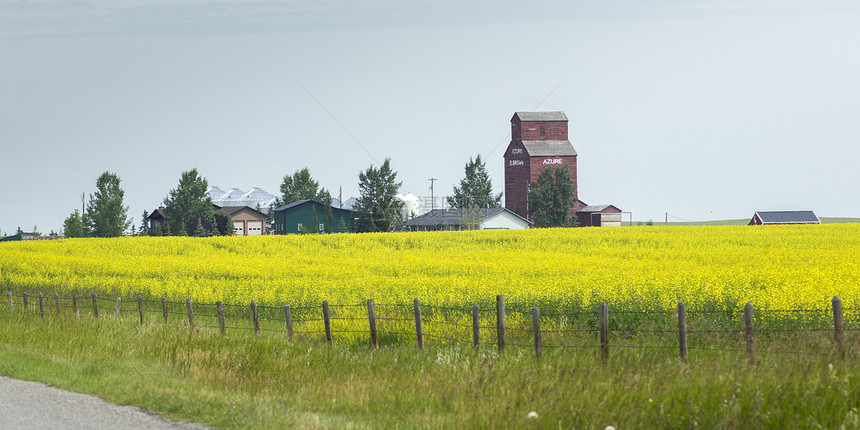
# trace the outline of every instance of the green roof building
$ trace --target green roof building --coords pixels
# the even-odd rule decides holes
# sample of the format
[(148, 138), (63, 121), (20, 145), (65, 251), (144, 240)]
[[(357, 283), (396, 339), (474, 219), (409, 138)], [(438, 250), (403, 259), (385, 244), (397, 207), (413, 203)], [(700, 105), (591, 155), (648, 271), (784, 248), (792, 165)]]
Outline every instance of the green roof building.
[[(294, 234), (318, 232), (330, 232), (335, 233), (352, 232), (355, 212), (351, 210), (330, 207), (331, 213), (331, 226), (326, 226), (326, 217), (327, 205), (314, 200), (300, 200), (274, 209), (273, 234)], [(314, 212), (316, 216), (316, 229), (314, 229)]]

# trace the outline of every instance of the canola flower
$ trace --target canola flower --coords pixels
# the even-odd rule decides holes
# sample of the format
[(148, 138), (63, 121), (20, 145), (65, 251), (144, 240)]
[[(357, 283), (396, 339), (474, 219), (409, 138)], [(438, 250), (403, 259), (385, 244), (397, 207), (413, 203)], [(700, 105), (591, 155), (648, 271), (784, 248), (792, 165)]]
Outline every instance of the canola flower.
[(522, 231), (491, 231), (194, 238), (182, 237), (137, 237), (0, 243), (0, 285), (11, 291), (101, 292), (183, 300), (190, 297), (194, 302), (247, 304), (251, 300), (271, 305), (316, 306), (324, 300), (342, 304), (360, 303), (371, 298), (380, 303), (408, 304), (415, 298), (432, 305), (467, 307), (479, 302), (484, 310), (492, 307), (497, 294), (505, 294), (509, 306), (527, 309), (534, 305), (546, 310), (594, 308), (603, 300), (617, 309), (673, 309), (680, 299), (693, 308), (739, 309), (748, 301), (763, 309), (824, 309), (834, 295), (840, 295), (846, 308), (853, 308), (860, 289), (860, 224), (766, 226), (740, 226), (537, 229)]

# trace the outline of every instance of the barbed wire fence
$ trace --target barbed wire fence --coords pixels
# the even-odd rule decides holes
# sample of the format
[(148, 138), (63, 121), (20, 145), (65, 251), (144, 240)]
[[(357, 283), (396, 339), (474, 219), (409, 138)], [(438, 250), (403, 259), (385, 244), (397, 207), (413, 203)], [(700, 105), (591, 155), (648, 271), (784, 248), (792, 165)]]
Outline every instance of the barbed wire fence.
[(222, 303), (193, 303), (190, 298), (182, 302), (160, 299), (145, 299), (139, 295), (129, 299), (100, 297), (95, 293), (85, 296), (62, 297), (58, 294), (30, 296), (27, 292), (16, 294), (8, 291), (6, 311), (49, 318), (54, 317), (129, 319), (126, 314), (136, 314), (137, 324), (178, 322), (193, 331), (210, 330), (224, 334), (235, 331), (253, 332), (256, 338), (267, 334), (324, 341), (331, 345), (338, 339), (367, 339), (373, 348), (388, 344), (415, 343), (420, 350), (429, 342), (469, 345), (476, 349), (490, 347), (503, 351), (508, 348), (533, 349), (535, 357), (540, 358), (544, 349), (594, 350), (603, 362), (609, 359), (611, 349), (676, 350), (679, 360), (687, 362), (690, 351), (718, 351), (745, 354), (752, 365), (757, 362), (757, 341), (762, 338), (777, 341), (799, 333), (811, 333), (819, 342), (807, 350), (783, 350), (768, 347), (767, 354), (835, 354), (841, 359), (856, 353), (855, 336), (846, 341), (846, 332), (852, 335), (860, 331), (860, 313), (855, 309), (844, 309), (840, 297), (833, 297), (828, 306), (816, 309), (756, 309), (748, 302), (743, 309), (706, 310), (700, 309), (688, 310), (684, 302), (678, 302), (677, 310), (620, 310), (611, 312), (608, 303), (600, 303), (597, 309), (579, 309), (541, 314), (539, 307), (525, 309), (507, 309), (504, 295), (498, 295), (494, 308), (438, 306), (423, 304), (416, 298), (411, 304), (366, 302), (355, 304), (330, 304), (326, 300), (319, 306), (275, 306), (257, 305), (253, 300), (247, 306)]

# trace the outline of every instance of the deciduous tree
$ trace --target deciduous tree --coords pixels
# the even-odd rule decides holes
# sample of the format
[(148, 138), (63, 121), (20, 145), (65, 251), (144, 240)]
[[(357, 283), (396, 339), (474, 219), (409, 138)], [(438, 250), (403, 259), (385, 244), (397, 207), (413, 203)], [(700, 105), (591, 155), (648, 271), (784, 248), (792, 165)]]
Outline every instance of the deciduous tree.
[(465, 166), (465, 177), (461, 179), (459, 187), (454, 186), (453, 191), (453, 195), (447, 197), (447, 203), (453, 208), (461, 209), (474, 208), (492, 208), (501, 207), (502, 192), (494, 196), (493, 191), (492, 182), (479, 153), (474, 160), (470, 157), (469, 161)]
[(292, 175), (286, 175), (283, 179), (280, 189), (282, 194), (276, 204), (288, 204), (296, 201), (309, 199), (316, 200), (323, 203), (331, 204), (331, 195), (326, 189), (319, 186), (319, 182), (314, 179), (311, 175), (308, 168), (303, 168), (298, 170)]
[(569, 165), (564, 165), (557, 168), (553, 167), (543, 170), (538, 177), (537, 181), (531, 183), (528, 193), (528, 214), (532, 219), (535, 227), (566, 227), (579, 225), (576, 220), (569, 215), (577, 200), (573, 196), (575, 186), (570, 176)]
[(162, 201), (165, 207), (164, 211), (168, 219), (168, 225), (169, 231), (176, 235), (185, 236), (194, 235), (198, 222), (202, 223), (204, 229), (210, 228), (216, 222), (214, 210), (211, 198), (206, 193), (208, 182), (204, 177), (200, 176), (196, 168), (182, 173), (177, 189), (171, 189), (168, 196)]

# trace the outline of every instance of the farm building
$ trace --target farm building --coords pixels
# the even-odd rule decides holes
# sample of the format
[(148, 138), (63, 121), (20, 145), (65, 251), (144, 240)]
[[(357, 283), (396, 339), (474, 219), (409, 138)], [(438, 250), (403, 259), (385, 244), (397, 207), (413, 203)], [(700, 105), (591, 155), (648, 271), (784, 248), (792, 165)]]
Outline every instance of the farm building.
[(572, 213), (586, 206), (578, 201), (577, 170), (577, 153), (568, 138), (568, 118), (562, 111), (554, 112), (516, 112), (511, 119), (511, 141), (505, 153), (505, 207), (523, 218), (527, 218), (527, 196), (530, 183), (537, 180), (540, 173), (547, 168), (567, 166), (574, 186), (573, 196), (576, 201)]
[(213, 203), (220, 207), (228, 207), (245, 206), (255, 208), (267, 209), (275, 203), (276, 196), (269, 193), (261, 188), (255, 187), (246, 192), (238, 188), (232, 188), (226, 192), (216, 186), (211, 186), (206, 190), (206, 195), (210, 197)]
[[(273, 229), (275, 234), (294, 234), (314, 231), (314, 213), (316, 217), (317, 230), (321, 232), (330, 231), (334, 233), (353, 232), (353, 220), (355, 216), (355, 211), (328, 206), (315, 200), (300, 200), (274, 209)], [(332, 226), (325, 226), (327, 208), (331, 209)]]
[(753, 216), (748, 225), (766, 225), (789, 224), (820, 224), (821, 221), (813, 211), (756, 211)]
[(481, 208), (472, 210), (468, 209), (436, 209), (407, 221), (402, 225), (404, 229), (411, 231), (463, 230), (478, 229), (525, 229), (530, 228), (532, 222), (505, 208)]
[[(247, 206), (220, 206), (213, 203), (213, 207), (216, 212), (227, 216), (233, 221), (235, 236), (258, 235), (262, 235), (269, 234), (266, 224), (266, 214), (263, 213)], [(150, 214), (147, 218), (150, 223), (150, 230), (154, 232), (165, 231), (168, 217), (163, 207), (159, 207)]]
[(247, 206), (225, 206), (216, 210), (231, 218), (233, 223), (235, 236), (251, 236), (264, 235), (268, 234), (266, 226), (266, 214)]
[(621, 221), (622, 211), (613, 205), (591, 205), (584, 207), (577, 211), (576, 215), (581, 226), (608, 227), (621, 227)]

